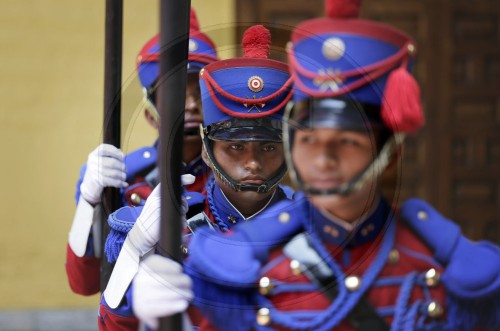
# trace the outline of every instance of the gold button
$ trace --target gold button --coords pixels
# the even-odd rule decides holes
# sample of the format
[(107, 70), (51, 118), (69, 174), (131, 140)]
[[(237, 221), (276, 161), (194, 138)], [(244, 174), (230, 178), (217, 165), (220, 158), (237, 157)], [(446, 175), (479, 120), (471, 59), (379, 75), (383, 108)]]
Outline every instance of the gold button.
[(432, 287), (437, 285), (439, 281), (440, 277), (440, 274), (436, 269), (432, 268), (425, 273), (425, 281), (428, 286)]
[(188, 248), (186, 246), (182, 245), (181, 248), (182, 246), (182, 252), (187, 255), (188, 253)]
[(417, 214), (418, 219), (424, 221), (426, 221), (428, 219), (428, 215), (427, 212), (423, 211), (419, 211)]
[(149, 159), (151, 157), (151, 153), (149, 151), (145, 151), (143, 154), (143, 156), (145, 159)]
[(429, 316), (433, 318), (437, 318), (442, 316), (443, 312), (443, 308), (440, 304), (435, 301), (431, 301), (427, 307), (427, 311)]
[(260, 308), (257, 313), (257, 323), (262, 326), (266, 326), (271, 324), (270, 310), (267, 308)]
[(407, 48), (409, 53), (412, 54), (414, 53), (416, 49), (415, 45), (411, 44), (408, 44)]
[(136, 205), (139, 205), (141, 202), (141, 197), (136, 193), (132, 193), (130, 197), (131, 201)]
[(203, 67), (200, 71), (199, 76), (203, 76), (205, 70)]
[(282, 212), (281, 214), (280, 212), (279, 218), (278, 218), (281, 223), (287, 223), (290, 219), (290, 214), (287, 212)]
[(265, 296), (270, 294), (272, 291), (274, 287), (273, 283), (271, 281), (268, 277), (262, 277), (259, 282), (259, 292), (263, 295)]
[(345, 284), (346, 288), (350, 291), (354, 291), (358, 289), (361, 285), (361, 280), (359, 277), (355, 276), (349, 276), (345, 278)]
[(397, 264), (399, 262), (400, 256), (399, 251), (396, 249), (392, 249), (389, 254), (388, 257), (388, 262), (393, 265)]
[(375, 227), (374, 226), (373, 224), (369, 224), (365, 226), (361, 231), (361, 235), (365, 237), (372, 231), (373, 231)]
[(336, 37), (333, 37), (329, 38), (323, 42), (321, 51), (323, 56), (327, 59), (331, 61), (335, 61), (340, 59), (344, 56), (346, 48), (345, 42), (341, 39)]
[(299, 261), (297, 260), (291, 260), (290, 263), (290, 269), (292, 270), (292, 274), (295, 275), (300, 275), (301, 273), (301, 266)]
[(188, 51), (191, 52), (195, 52), (198, 48), (198, 43), (193, 39), (189, 39), (188, 47)]
[(336, 238), (339, 237), (340, 233), (339, 232), (336, 228), (332, 227), (330, 233), (330, 235)]
[(330, 235), (335, 238), (337, 238), (339, 236), (339, 232), (336, 228), (329, 225), (325, 225), (323, 229), (325, 233), (329, 234)]

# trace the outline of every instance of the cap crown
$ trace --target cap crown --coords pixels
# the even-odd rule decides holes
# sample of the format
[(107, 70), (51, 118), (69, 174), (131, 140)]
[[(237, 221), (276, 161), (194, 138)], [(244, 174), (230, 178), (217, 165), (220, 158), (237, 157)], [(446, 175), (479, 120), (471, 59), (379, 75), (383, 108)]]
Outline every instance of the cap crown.
[(200, 73), (200, 85), (205, 126), (215, 123), (236, 118), (261, 118), (271, 116), (280, 119), (283, 114), (285, 106), (292, 96), (292, 83), (287, 64), (267, 58), (270, 40), (266, 42), (269, 31), (261, 26), (254, 26), (247, 30), (243, 39), (245, 57), (219, 61), (206, 66)]
[[(191, 9), (190, 26), (188, 53), (188, 72), (199, 72), (201, 68), (208, 64), (218, 60), (215, 44), (208, 36), (199, 30), (199, 26), (194, 9)], [(159, 35), (156, 35), (145, 44), (137, 56), (137, 71), (142, 86), (149, 89), (159, 76), (159, 59), (160, 55), (159, 42)]]

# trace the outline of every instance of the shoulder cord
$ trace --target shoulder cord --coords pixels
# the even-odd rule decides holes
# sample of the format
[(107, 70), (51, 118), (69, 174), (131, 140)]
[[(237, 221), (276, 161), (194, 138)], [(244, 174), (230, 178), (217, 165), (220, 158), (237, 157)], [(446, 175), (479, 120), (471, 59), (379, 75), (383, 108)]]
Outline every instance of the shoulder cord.
[[(359, 300), (370, 287), (382, 269), (386, 262), (387, 256), (394, 245), (395, 231), (395, 222), (393, 218), (389, 217), (386, 227), (387, 231), (382, 244), (376, 257), (368, 271), (364, 274), (361, 280), (361, 287), (357, 290), (349, 293), (345, 286), (338, 284), (339, 291), (338, 296), (327, 309), (318, 314), (317, 312), (311, 315), (312, 319), (304, 320), (303, 315), (295, 317), (292, 314), (280, 312), (274, 307), (270, 308), (272, 320), (277, 323), (293, 330), (309, 330), (326, 331), (331, 329), (345, 319), (348, 313), (352, 310)], [(313, 247), (327, 264), (338, 281), (342, 281), (345, 276), (343, 272), (336, 262), (332, 258), (315, 233), (306, 225), (311, 238), (311, 243)], [(269, 305), (271, 302), (265, 302)]]
[(414, 304), (411, 308), (407, 309), (412, 290), (416, 282), (417, 278), (417, 272), (412, 272), (405, 277), (402, 284), (400, 288), (400, 292), (396, 302), (396, 306), (393, 323), (392, 324), (391, 331), (406, 330), (413, 330), (408, 328), (410, 321), (414, 323), (414, 318), (411, 318), (416, 316), (416, 306), (418, 309), (418, 305)]
[(207, 187), (207, 199), (209, 206), (210, 209), (214, 218), (214, 220), (218, 226), (221, 232), (227, 232), (229, 228), (228, 228), (227, 224), (226, 224), (222, 221), (217, 209), (213, 200), (213, 191), (215, 187), (215, 180), (211, 180)]

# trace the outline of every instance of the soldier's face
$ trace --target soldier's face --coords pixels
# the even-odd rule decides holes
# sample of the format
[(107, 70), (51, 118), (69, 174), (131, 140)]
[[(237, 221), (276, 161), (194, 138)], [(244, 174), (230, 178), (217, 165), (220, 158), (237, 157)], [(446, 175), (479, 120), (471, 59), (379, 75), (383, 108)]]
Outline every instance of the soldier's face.
[[(377, 152), (377, 145), (372, 134), (365, 132), (351, 131), (329, 128), (314, 128), (316, 129), (297, 130), (294, 137), (292, 155), (293, 160), (296, 170), (303, 181), (312, 188), (323, 190), (337, 188), (341, 185), (348, 182), (363, 171), (375, 159)], [(322, 196), (311, 196), (312, 201), (319, 207), (330, 210), (337, 207), (334, 203), (339, 203), (344, 207), (355, 202), (364, 207), (367, 196), (372, 190), (371, 185), (367, 184), (361, 191), (342, 196), (338, 195)]]
[[(231, 141), (214, 141), (213, 149), (214, 155), (218, 163), (230, 176), (241, 184), (260, 185), (272, 178), (277, 174), (284, 161), (283, 147), (281, 143), (273, 142), (253, 142)], [(218, 183), (221, 187), (226, 188), (223, 192), (227, 195), (232, 195), (236, 194), (244, 197), (258, 196), (262, 197), (264, 194), (251, 191), (246, 191), (234, 192), (222, 183)]]
[(201, 142), (201, 140), (198, 129), (199, 129), (199, 125), (203, 123), (203, 116), (201, 102), (201, 96), (199, 84), (198, 74), (188, 74), (187, 79), (186, 89), (185, 112), (184, 130), (185, 132), (184, 138), (185, 142)]

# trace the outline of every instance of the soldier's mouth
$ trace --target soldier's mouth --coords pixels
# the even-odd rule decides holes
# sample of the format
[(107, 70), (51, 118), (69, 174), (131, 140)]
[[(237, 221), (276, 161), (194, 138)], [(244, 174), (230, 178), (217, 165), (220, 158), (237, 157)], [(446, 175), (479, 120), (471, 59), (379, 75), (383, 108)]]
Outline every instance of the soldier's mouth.
[(343, 182), (341, 179), (337, 178), (314, 178), (316, 179), (309, 180), (308, 183), (309, 186), (316, 189), (331, 189), (339, 187)]
[(184, 123), (184, 127), (187, 128), (191, 128), (196, 127), (198, 129), (201, 122), (202, 121), (196, 121), (190, 120), (192, 121), (185, 121)]
[(241, 181), (242, 184), (253, 185), (262, 185), (265, 181), (266, 180), (262, 177), (257, 175), (251, 175), (244, 177)]

